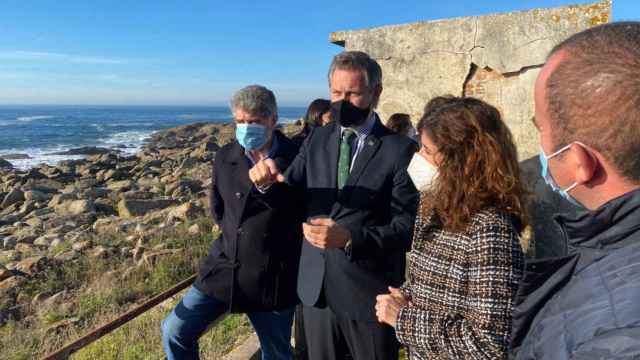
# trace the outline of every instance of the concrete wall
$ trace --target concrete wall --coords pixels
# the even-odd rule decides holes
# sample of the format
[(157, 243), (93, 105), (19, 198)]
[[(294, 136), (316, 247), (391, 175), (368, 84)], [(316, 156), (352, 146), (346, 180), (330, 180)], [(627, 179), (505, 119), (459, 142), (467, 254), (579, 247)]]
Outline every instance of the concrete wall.
[(611, 14), (611, 0), (602, 2), (550, 9), (538, 9), (520, 12), (422, 22), (360, 30), (335, 32), (330, 35), (330, 41), (349, 50), (360, 50), (366, 52), (378, 61), (382, 67), (384, 89), (378, 110), (384, 120), (394, 113), (401, 112), (410, 114), (414, 122), (418, 120), (427, 101), (435, 96), (446, 94), (474, 96), (485, 100), (499, 108), (513, 133), (519, 148), (520, 159), (525, 159), (538, 153), (537, 133), (530, 120), (533, 115), (533, 88), (535, 79), (548, 53), (552, 47), (572, 34), (593, 26), (608, 22)]

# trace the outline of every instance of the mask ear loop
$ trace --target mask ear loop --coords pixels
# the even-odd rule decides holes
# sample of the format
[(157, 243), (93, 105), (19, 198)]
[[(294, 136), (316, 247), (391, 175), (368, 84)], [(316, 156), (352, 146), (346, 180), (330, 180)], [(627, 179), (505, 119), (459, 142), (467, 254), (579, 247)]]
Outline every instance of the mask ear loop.
[(574, 142), (571, 143), (561, 148), (545, 158), (548, 160), (552, 158), (557, 156), (563, 152), (567, 150), (572, 146)]
[(572, 190), (578, 186), (578, 183), (576, 182), (564, 190), (563, 191), (567, 193), (568, 193)]
[[(586, 145), (581, 142), (577, 141), (574, 141), (561, 149), (557, 151), (548, 158), (550, 158), (557, 155), (562, 152), (569, 148), (572, 144), (577, 144), (583, 147), (588, 153), (590, 157), (591, 157), (595, 156), (589, 151), (588, 152), (589, 148)], [(568, 193), (579, 185), (577, 181), (570, 186), (564, 190), (563, 191), (567, 193)]]

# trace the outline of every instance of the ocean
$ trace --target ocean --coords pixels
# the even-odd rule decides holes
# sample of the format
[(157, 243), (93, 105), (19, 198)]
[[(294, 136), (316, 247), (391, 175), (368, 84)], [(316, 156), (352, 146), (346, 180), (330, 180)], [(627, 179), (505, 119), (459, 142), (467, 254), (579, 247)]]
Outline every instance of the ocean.
[[(82, 158), (82, 156), (64, 155), (52, 155), (52, 153), (65, 151), (84, 146), (93, 146), (117, 149), (129, 154), (136, 153), (154, 132), (177, 126), (198, 122), (214, 122), (223, 123), (232, 121), (231, 109), (222, 106), (216, 107), (146, 106), (0, 106), (0, 156), (12, 154), (28, 155), (26, 159), (8, 159), (16, 168), (27, 169), (41, 163), (53, 165), (61, 160)], [(301, 107), (279, 107), (279, 123), (292, 122), (302, 117), (307, 109)]]

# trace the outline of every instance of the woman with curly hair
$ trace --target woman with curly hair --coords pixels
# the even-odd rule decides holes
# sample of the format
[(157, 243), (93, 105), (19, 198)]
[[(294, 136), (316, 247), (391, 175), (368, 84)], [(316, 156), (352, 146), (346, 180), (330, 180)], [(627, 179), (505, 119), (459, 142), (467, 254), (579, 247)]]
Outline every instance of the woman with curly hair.
[(433, 99), (435, 106), (428, 105), (418, 127), (422, 146), (419, 153), (433, 169), (434, 177), (428, 187), (422, 189), (419, 213), (416, 221), (412, 249), (409, 257), (408, 280), (400, 289), (389, 288), (390, 293), (378, 296), (376, 307), (377, 319), (394, 327), (399, 341), (410, 349), (410, 359), (507, 359), (511, 321), (512, 304), (524, 266), (524, 258), (519, 238), (526, 221), (523, 184), (520, 179), (516, 148), (509, 130), (494, 107), (480, 100), (469, 98), (458, 98), (449, 96)]

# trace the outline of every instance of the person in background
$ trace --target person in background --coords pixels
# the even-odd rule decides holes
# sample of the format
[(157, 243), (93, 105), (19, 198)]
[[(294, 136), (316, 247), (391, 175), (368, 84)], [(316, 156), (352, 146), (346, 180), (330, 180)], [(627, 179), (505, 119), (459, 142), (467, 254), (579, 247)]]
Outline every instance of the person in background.
[(311, 102), (303, 119), (303, 127), (299, 133), (292, 137), (292, 139), (296, 144), (301, 145), (304, 140), (311, 132), (315, 128), (324, 126), (331, 121), (331, 104), (329, 100), (323, 99), (316, 99)]
[(375, 312), (375, 296), (390, 286), (399, 286), (404, 281), (406, 252), (410, 249), (412, 230), (419, 198), (418, 194), (407, 173), (407, 166), (417, 147), (415, 142), (386, 128), (374, 110), (382, 93), (382, 71), (380, 65), (365, 53), (357, 51), (346, 51), (335, 56), (328, 73), (333, 121), (329, 125), (316, 129), (303, 145), (298, 155), (286, 172), (281, 173), (277, 165), (268, 159), (258, 163), (249, 173), (255, 184), (269, 193), (275, 185), (285, 185), (303, 190), (307, 201), (306, 222), (302, 224), (304, 236), (298, 283), (298, 293), (304, 305), (304, 323), (310, 360), (344, 359), (349, 354), (354, 360), (397, 359), (399, 346), (392, 327), (377, 322)]
[(285, 170), (299, 151), (294, 143), (275, 129), (278, 117), (275, 95), (264, 86), (252, 85), (239, 90), (230, 101), (236, 128), (236, 141), (226, 145), (217, 152), (213, 166), (213, 181), (210, 195), (213, 218), (223, 233), (212, 245), (199, 270), (196, 281), (173, 311), (162, 323), (163, 346), (168, 359), (199, 359), (198, 339), (210, 326), (229, 312), (246, 313), (259, 338), (263, 359), (291, 360), (292, 356), (290, 340), (295, 305), (299, 302), (296, 293), (296, 284), (301, 242), (302, 201), (297, 189), (275, 185), (268, 194), (259, 191), (249, 180), (248, 171), (257, 162), (267, 158)]
[(412, 139), (417, 141), (416, 136), (416, 131), (411, 122), (410, 116), (408, 114), (400, 113), (396, 113), (391, 115), (387, 121), (386, 126), (391, 130), (395, 132), (406, 136)]
[(620, 22), (597, 26), (576, 34), (554, 47), (535, 82), (535, 125), (539, 131), (541, 174), (549, 186), (566, 200), (583, 208), (575, 214), (562, 214), (555, 216), (564, 238), (568, 246), (568, 255), (529, 261), (514, 308), (513, 351), (517, 360), (542, 359), (640, 359), (640, 227), (640, 61), (640, 22)]
[(416, 221), (412, 249), (409, 256), (408, 281), (399, 289), (389, 287), (389, 293), (377, 296), (376, 313), (379, 321), (394, 326), (399, 341), (408, 347), (411, 359), (507, 359), (510, 338), (512, 305), (524, 267), (524, 259), (519, 237), (526, 222), (523, 187), (520, 178), (516, 148), (511, 134), (496, 108), (482, 101), (471, 98), (450, 98), (424, 115), (418, 125), (422, 147), (421, 154), (432, 168), (433, 179), (428, 187), (422, 189), (419, 213)]

